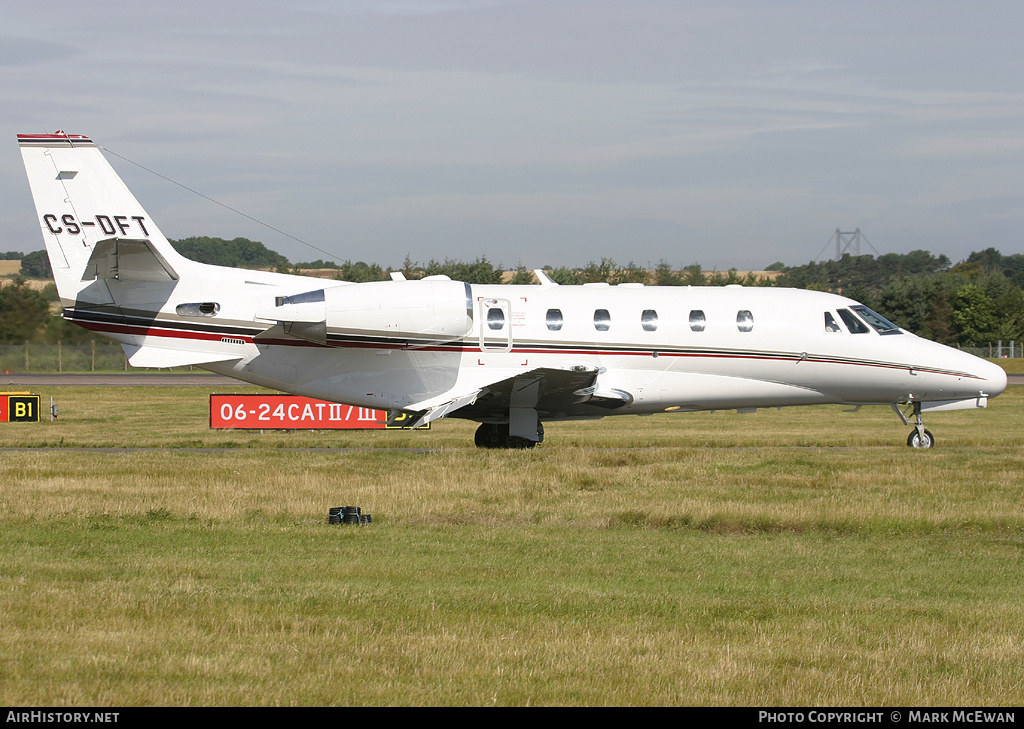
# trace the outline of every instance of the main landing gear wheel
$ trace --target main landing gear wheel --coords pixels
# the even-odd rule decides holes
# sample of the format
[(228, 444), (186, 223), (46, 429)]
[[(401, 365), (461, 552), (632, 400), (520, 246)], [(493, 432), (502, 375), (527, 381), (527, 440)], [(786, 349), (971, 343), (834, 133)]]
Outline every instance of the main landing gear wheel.
[(918, 448), (925, 449), (933, 447), (935, 443), (933, 435), (926, 429), (920, 431), (916, 429), (909, 434), (907, 441), (907, 445), (913, 448)]
[(522, 437), (509, 436), (509, 424), (500, 424), (482, 423), (478, 428), (474, 437), (475, 445), (480, 448), (503, 449), (533, 449), (537, 443)]

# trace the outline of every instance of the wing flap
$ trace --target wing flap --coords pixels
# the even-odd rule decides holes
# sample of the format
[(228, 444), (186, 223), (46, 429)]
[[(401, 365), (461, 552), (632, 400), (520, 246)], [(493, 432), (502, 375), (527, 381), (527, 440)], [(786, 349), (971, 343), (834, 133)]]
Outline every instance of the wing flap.
[(532, 410), (545, 416), (555, 416), (573, 410), (575, 406), (588, 401), (594, 396), (594, 387), (599, 371), (596, 367), (580, 365), (564, 369), (554, 368), (537, 368), (475, 387), (454, 396), (445, 397), (441, 402), (427, 401), (404, 408), (402, 412), (416, 414), (412, 427), (419, 427), (439, 418), (450, 416), (457, 413), (456, 417), (482, 421), (508, 422), (512, 410)]
[(471, 405), (481, 393), (479, 389), (455, 398), (439, 405), (423, 411), (410, 427), (415, 428), (421, 427), (467, 405)]

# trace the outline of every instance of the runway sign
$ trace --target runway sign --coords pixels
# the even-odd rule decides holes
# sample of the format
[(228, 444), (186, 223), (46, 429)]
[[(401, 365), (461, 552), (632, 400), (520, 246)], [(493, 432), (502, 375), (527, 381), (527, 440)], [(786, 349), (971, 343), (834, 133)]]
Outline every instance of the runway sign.
[(26, 393), (0, 393), (0, 422), (39, 422), (40, 396)]
[(401, 424), (387, 426), (387, 411), (351, 406), (298, 396), (279, 394), (232, 395), (228, 394), (210, 394), (210, 428), (215, 429), (225, 428), (242, 429), (377, 429), (402, 428)]

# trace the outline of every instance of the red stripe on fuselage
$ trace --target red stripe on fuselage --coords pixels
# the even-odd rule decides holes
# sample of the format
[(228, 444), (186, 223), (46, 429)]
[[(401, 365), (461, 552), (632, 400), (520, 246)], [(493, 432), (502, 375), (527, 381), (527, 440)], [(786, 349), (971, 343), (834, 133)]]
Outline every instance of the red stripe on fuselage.
[[(322, 344), (299, 339), (268, 339), (255, 342), (252, 335), (243, 335), (233, 332), (203, 332), (149, 326), (73, 320), (77, 324), (93, 331), (139, 336), (167, 337), (175, 339), (218, 342), (227, 337), (261, 345), (355, 349), (384, 349), (431, 352), (460, 352), (480, 353), (479, 347), (460, 345), (411, 345), (407, 343), (397, 343), (353, 341)], [(600, 349), (559, 348), (555, 344), (550, 348), (515, 347), (508, 353), (520, 355), (599, 356), (634, 356), (651, 357), (656, 350), (659, 357), (755, 360), (762, 361), (799, 361), (812, 363), (848, 365), (895, 370), (912, 369), (919, 371), (973, 379), (982, 379), (969, 373), (946, 371), (893, 363), (841, 360), (807, 356), (713, 352), (689, 352), (665, 351), (652, 348), (644, 350), (628, 349)]]

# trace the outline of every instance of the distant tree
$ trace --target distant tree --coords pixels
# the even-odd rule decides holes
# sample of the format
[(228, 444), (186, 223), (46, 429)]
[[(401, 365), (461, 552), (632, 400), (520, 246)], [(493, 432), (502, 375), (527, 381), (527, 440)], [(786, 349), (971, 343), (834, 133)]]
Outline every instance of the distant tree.
[(517, 267), (514, 274), (509, 283), (513, 285), (530, 285), (536, 283), (536, 279), (534, 274), (531, 270), (530, 272), (521, 262)]
[(69, 344), (76, 344), (94, 340), (100, 342), (109, 341), (89, 330), (70, 322), (62, 317), (56, 316), (49, 316), (43, 329), (36, 338), (49, 343), (61, 342)]
[(827, 291), (849, 295), (852, 290), (868, 298), (877, 295), (892, 281), (901, 277), (935, 275), (947, 271), (951, 263), (945, 255), (935, 256), (926, 251), (917, 250), (907, 254), (885, 254), (876, 258), (870, 255), (854, 256), (846, 253), (838, 260), (808, 263), (802, 266), (783, 267), (781, 276), (776, 279), (776, 285)]
[(706, 272), (701, 272), (704, 279), (704, 285), (719, 286), (723, 286), (732, 283), (738, 283), (738, 278), (735, 274), (735, 269), (731, 269), (728, 275), (722, 273), (718, 271)]
[(590, 261), (580, 272), (585, 283), (610, 283), (618, 268), (618, 264), (612, 260), (607, 258), (603, 258), (598, 262)]
[(315, 261), (295, 263), (293, 267), (295, 269), (301, 270), (305, 269), (307, 270), (311, 269), (315, 270), (328, 269), (337, 269), (341, 267), (333, 261), (324, 261), (319, 259)]
[(787, 267), (781, 262), (776, 262), (771, 264), (764, 269), (767, 271), (781, 271), (779, 272), (785, 271)]
[(24, 254), (20, 252), (12, 251), (5, 252), (0, 252), (0, 260), (19, 260), (23, 258)]
[(48, 320), (49, 306), (44, 296), (30, 287), (24, 278), (18, 277), (9, 284), (0, 288), (0, 342), (19, 343), (35, 339)]
[(289, 265), (285, 257), (267, 248), (263, 243), (239, 237), (229, 241), (221, 238), (205, 237), (193, 237), (184, 239), (170, 241), (172, 245), (179, 253), (187, 258), (203, 263), (231, 267), (278, 270)]
[(340, 265), (338, 275), (335, 277), (340, 280), (357, 283), (386, 280), (388, 276), (381, 266), (377, 264), (370, 264), (360, 261), (353, 263), (347, 260)]
[(638, 283), (645, 284), (648, 282), (649, 274), (646, 266), (641, 266), (631, 261), (624, 267), (620, 268), (613, 273), (609, 279), (609, 283), (617, 284), (626, 283)]
[(863, 304), (871, 308), (877, 308), (876, 294), (874, 290), (863, 284), (853, 284), (842, 290), (842, 294)]
[(681, 281), (682, 285), (687, 285), (694, 286), (705, 285), (706, 281), (703, 273), (702, 268), (698, 263), (687, 267), (682, 274)]
[(945, 287), (938, 286), (934, 289), (929, 298), (928, 316), (920, 332), (914, 332), (941, 343), (946, 344), (954, 344), (952, 321), (953, 309), (949, 293)]
[(659, 262), (654, 271), (654, 285), (661, 286), (677, 286), (682, 284), (682, 279), (678, 272), (674, 271), (671, 267), (669, 263), (662, 259)]
[(564, 267), (559, 268), (547, 269), (548, 276), (556, 283), (560, 285), (580, 285), (586, 282), (581, 272), (572, 268)]
[(406, 279), (413, 280), (421, 278), (426, 274), (418, 262), (412, 260), (410, 255), (408, 253), (404, 258), (401, 270), (400, 271)]
[(985, 273), (989, 274), (1002, 273), (1004, 266), (1005, 256), (995, 249), (991, 247), (979, 252), (972, 252), (964, 262), (967, 264), (977, 264)]
[(978, 265), (987, 274), (1001, 276), (1009, 280), (1015, 287), (1024, 288), (1024, 254), (1003, 255), (991, 247), (984, 251), (971, 253), (964, 263)]
[(999, 339), (999, 318), (995, 302), (987, 294), (982, 287), (975, 284), (969, 284), (960, 288), (954, 296), (951, 321), (958, 343), (967, 346), (978, 346)]
[(745, 286), (770, 287), (775, 286), (775, 280), (771, 277), (757, 275), (755, 272), (748, 272), (740, 283)]
[(21, 260), (21, 275), (27, 278), (46, 279), (53, 279), (52, 271), (47, 253), (43, 250), (39, 250), (25, 255)]
[(934, 322), (933, 298), (937, 303), (942, 297), (938, 293), (943, 289), (942, 280), (937, 278), (908, 277), (891, 281), (879, 295), (875, 308), (886, 317), (903, 328), (920, 335), (930, 338)]
[(59, 294), (55, 283), (49, 282), (40, 291), (41, 294), (48, 303), (60, 301)]

